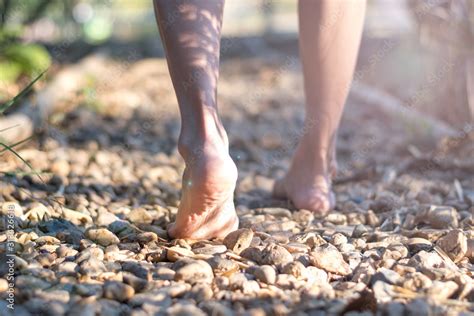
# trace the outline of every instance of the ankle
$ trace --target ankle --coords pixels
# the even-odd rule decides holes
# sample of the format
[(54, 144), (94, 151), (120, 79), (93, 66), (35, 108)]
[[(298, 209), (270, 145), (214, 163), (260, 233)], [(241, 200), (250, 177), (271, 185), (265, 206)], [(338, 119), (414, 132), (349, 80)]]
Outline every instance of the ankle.
[(229, 156), (228, 146), (226, 140), (219, 137), (205, 137), (205, 138), (193, 136), (192, 137), (188, 137), (181, 135), (179, 139), (178, 146), (178, 151), (185, 161), (187, 163), (200, 160), (218, 159), (221, 158), (223, 159)]

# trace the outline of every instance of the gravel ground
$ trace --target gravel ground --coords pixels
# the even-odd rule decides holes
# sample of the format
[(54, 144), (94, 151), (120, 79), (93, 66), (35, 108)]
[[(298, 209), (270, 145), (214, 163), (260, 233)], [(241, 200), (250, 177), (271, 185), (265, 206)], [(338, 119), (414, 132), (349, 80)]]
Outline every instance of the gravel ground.
[[(20, 150), (20, 154), (37, 170), (43, 171), (40, 177), (19, 171), (27, 171), (19, 160), (8, 155), (0, 162), (2, 215), (0, 240), (4, 245), (11, 236), (7, 233), (8, 215), (15, 215), (14, 242), (11, 248), (3, 249), (2, 258), (8, 260), (5, 254), (15, 256), (14, 289), (15, 315), (298, 315), (470, 315), (474, 313), (473, 275), (474, 271), (474, 133), (460, 133), (459, 137), (441, 141), (434, 149), (420, 141), (410, 128), (380, 112), (369, 111), (360, 100), (350, 98), (342, 124), (338, 149), (340, 173), (335, 181), (337, 208), (325, 218), (316, 218), (308, 210), (297, 210), (289, 202), (270, 198), (271, 180), (283, 174), (301, 131), (303, 115), (303, 96), (298, 64), (293, 58), (271, 58), (223, 61), (220, 88), (220, 110), (230, 137), (231, 153), (240, 171), (235, 198), (241, 228), (220, 241), (169, 240), (165, 227), (174, 219), (179, 201), (181, 172), (184, 166), (177, 153), (176, 142), (179, 126), (174, 96), (164, 61), (144, 60), (126, 65), (111, 61), (96, 71), (94, 84), (64, 102), (79, 106), (49, 118), (53, 123), (40, 133), (37, 141)], [(10, 298), (8, 262), (3, 262), (0, 268), (0, 296)], [(7, 300), (1, 299), (1, 315), (7, 314)]]

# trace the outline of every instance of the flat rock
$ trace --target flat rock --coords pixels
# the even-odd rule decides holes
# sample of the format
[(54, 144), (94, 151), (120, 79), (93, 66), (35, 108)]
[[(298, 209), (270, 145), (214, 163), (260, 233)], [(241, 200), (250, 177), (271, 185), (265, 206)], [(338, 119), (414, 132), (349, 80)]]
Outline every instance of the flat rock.
[(468, 247), (467, 244), (467, 239), (464, 233), (460, 230), (452, 230), (442, 237), (437, 241), (437, 245), (456, 263), (463, 259), (467, 252)]
[(275, 244), (269, 244), (262, 252), (262, 256), (261, 263), (264, 264), (273, 265), (277, 266), (284, 265), (288, 263), (293, 261), (293, 257), (287, 249), (282, 246)]
[(247, 228), (243, 228), (237, 230), (230, 233), (224, 238), (223, 243), (228, 249), (238, 254), (240, 254), (242, 251), (250, 246), (254, 234), (252, 230)]
[(105, 228), (91, 228), (86, 231), (86, 237), (93, 241), (102, 246), (107, 246), (120, 243), (120, 241), (118, 237), (113, 233), (107, 229)]
[(104, 291), (103, 293), (104, 297), (113, 300), (121, 302), (124, 302), (130, 299), (135, 294), (135, 290), (129, 285), (120, 282), (114, 281), (107, 281), (104, 285)]
[(271, 266), (267, 265), (261, 265), (263, 266), (258, 266), (254, 271), (253, 273), (257, 280), (267, 284), (274, 284), (276, 280), (276, 273), (275, 269)]
[(175, 281), (183, 281), (188, 283), (193, 284), (200, 282), (207, 283), (211, 283), (214, 277), (213, 271), (211, 267), (207, 262), (200, 260), (193, 260), (190, 262), (185, 264), (181, 267), (177, 269), (174, 278)]
[(131, 222), (135, 224), (148, 224), (152, 223), (153, 219), (152, 215), (146, 210), (143, 208), (137, 208), (128, 213), (127, 215), (127, 219)]
[(329, 244), (327, 244), (316, 248), (311, 252), (310, 257), (311, 264), (318, 268), (325, 270), (325, 271), (341, 275), (347, 275), (351, 273), (350, 267), (344, 260), (342, 255), (337, 248)]

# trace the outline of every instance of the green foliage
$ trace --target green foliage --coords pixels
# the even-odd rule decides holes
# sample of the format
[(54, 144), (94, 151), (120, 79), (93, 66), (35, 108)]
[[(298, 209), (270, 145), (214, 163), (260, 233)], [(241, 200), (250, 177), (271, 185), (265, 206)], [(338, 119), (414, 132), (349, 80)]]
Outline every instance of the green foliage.
[(33, 44), (27, 44), (13, 43), (15, 44), (6, 45), (0, 54), (0, 81), (13, 82), (21, 75), (26, 75), (31, 76), (38, 72), (39, 69), (44, 69), (49, 67), (51, 63), (51, 58), (45, 48), (39, 45)]

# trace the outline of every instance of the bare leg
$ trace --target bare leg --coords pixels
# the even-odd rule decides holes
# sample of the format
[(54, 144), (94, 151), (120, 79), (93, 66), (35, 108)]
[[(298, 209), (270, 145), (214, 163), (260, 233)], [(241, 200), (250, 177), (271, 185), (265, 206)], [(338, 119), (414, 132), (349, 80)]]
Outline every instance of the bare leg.
[(298, 145), (289, 170), (284, 179), (276, 182), (274, 192), (276, 196), (289, 198), (297, 208), (303, 208), (324, 215), (334, 206), (334, 199), (330, 186), (331, 169), (335, 167), (334, 147), (337, 130), (340, 120), (355, 66), (362, 31), (365, 8), (365, 0), (299, 0), (300, 51), (303, 67), (306, 107), (305, 132)]
[(181, 116), (181, 130), (178, 147), (180, 153), (185, 161), (186, 167), (183, 175), (182, 196), (176, 220), (168, 230), (170, 236), (176, 238), (208, 239), (216, 237), (222, 237), (239, 226), (233, 203), (233, 194), (237, 177), (237, 169), (228, 152), (228, 142), (226, 134), (218, 115), (216, 95), (219, 70), (219, 47), (224, 1), (180, 0), (154, 0), (157, 21), (165, 48), (170, 72), (179, 105)]

